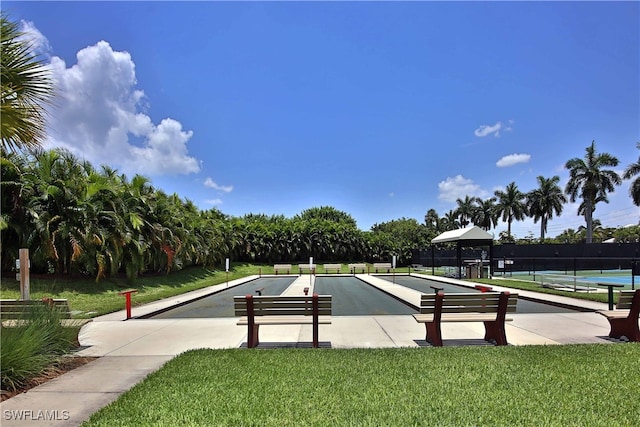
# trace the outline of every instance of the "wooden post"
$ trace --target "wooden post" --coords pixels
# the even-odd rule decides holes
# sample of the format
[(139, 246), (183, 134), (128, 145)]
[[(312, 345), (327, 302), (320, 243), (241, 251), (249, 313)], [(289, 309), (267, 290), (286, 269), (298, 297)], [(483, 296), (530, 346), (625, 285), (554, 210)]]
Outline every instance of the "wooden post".
[(312, 343), (313, 348), (319, 348), (319, 307), (318, 294), (314, 293), (312, 297), (312, 312), (313, 322), (312, 326), (313, 330), (312, 332), (313, 338), (313, 345)]
[(29, 249), (19, 249), (20, 277), (20, 288), (21, 300), (30, 300), (30, 292), (29, 269)]

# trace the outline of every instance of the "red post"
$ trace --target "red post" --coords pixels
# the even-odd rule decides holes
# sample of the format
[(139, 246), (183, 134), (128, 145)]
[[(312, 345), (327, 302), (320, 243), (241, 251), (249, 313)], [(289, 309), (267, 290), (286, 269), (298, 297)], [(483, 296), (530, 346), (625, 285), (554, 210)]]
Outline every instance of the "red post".
[(131, 294), (133, 293), (137, 293), (137, 290), (133, 289), (129, 289), (131, 290), (127, 290), (119, 292), (119, 295), (124, 295), (125, 297), (126, 311), (126, 320), (130, 319), (132, 317), (131, 314)]

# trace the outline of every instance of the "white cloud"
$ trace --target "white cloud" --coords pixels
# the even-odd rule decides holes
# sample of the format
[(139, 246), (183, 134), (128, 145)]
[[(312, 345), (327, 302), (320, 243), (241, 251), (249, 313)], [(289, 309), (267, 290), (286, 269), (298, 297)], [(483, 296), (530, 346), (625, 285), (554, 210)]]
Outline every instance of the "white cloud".
[(492, 126), (488, 125), (482, 125), (474, 131), (474, 134), (478, 137), (483, 137), (487, 136), (491, 134), (494, 134), (494, 136), (499, 137), (500, 135), (500, 131), (502, 127), (502, 122), (497, 122), (496, 124)]
[(136, 88), (135, 65), (129, 53), (114, 51), (107, 41), (100, 41), (95, 45), (84, 48), (77, 53), (77, 63), (68, 68), (63, 60), (54, 56), (51, 61), (58, 97), (55, 108), (51, 112), (52, 117), (47, 148), (60, 145), (96, 165), (107, 164), (121, 169), (127, 173), (138, 173), (146, 175), (168, 175), (198, 173), (202, 163), (188, 154), (187, 144), (194, 133), (182, 129), (182, 123), (168, 117), (156, 125), (143, 110), (145, 98), (144, 92)]
[(477, 137), (484, 137), (492, 134), (496, 137), (500, 137), (502, 131), (512, 131), (514, 127), (512, 127), (515, 122), (514, 120), (508, 120), (508, 124), (504, 125), (502, 121), (498, 121), (495, 125), (482, 125), (475, 130), (474, 133)]
[(32, 21), (26, 21), (22, 20), (20, 23), (20, 32), (23, 34), (20, 36), (20, 40), (24, 40), (29, 43), (32, 50), (36, 55), (41, 55), (49, 59), (52, 49), (48, 40), (35, 26)]
[(224, 192), (228, 193), (232, 191), (233, 190), (233, 186), (224, 186), (220, 185), (215, 182), (209, 177), (208, 176), (204, 182), (204, 186), (207, 187)]
[(512, 154), (503, 157), (496, 162), (496, 167), (507, 167), (512, 166), (516, 164), (522, 163), (526, 163), (530, 160), (531, 156), (530, 154)]
[(438, 183), (439, 192), (438, 199), (447, 202), (454, 202), (459, 198), (464, 199), (465, 196), (478, 197), (483, 198), (487, 197), (488, 193), (470, 179), (465, 178), (461, 175), (457, 175), (454, 177), (447, 177), (445, 180)]
[(220, 205), (224, 202), (220, 199), (208, 199), (210, 200), (205, 200), (205, 203), (211, 205)]

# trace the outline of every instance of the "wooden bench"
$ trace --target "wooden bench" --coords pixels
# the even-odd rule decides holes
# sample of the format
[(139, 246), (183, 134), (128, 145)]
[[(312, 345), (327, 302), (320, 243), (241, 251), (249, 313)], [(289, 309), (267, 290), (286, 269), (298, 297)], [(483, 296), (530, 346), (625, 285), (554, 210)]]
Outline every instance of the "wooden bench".
[(367, 267), (365, 263), (352, 263), (348, 265), (349, 270), (352, 274), (356, 274), (357, 271), (362, 271), (360, 272), (364, 274), (364, 273), (367, 268)]
[(286, 274), (290, 274), (292, 269), (292, 265), (290, 264), (275, 264), (274, 267), (274, 272), (277, 276), (278, 272), (282, 272), (286, 271)]
[(302, 274), (306, 271), (307, 271), (312, 274), (315, 274), (316, 266), (315, 264), (311, 264), (305, 263), (307, 264), (299, 264), (298, 266), (300, 274)]
[(485, 326), (485, 333), (484, 340), (489, 341), (495, 341), (495, 345), (507, 345), (505, 329), (505, 322), (513, 320), (505, 315), (514, 312), (516, 308), (518, 294), (512, 294), (508, 292), (464, 293), (450, 293), (445, 295), (441, 290), (434, 294), (423, 294), (421, 298), (420, 313), (412, 315), (418, 323), (425, 323), (426, 329), (426, 341), (435, 346), (442, 346), (441, 322), (483, 322)]
[(331, 295), (319, 295), (315, 294), (311, 296), (234, 296), (235, 315), (241, 317), (236, 325), (248, 325), (248, 331), (247, 348), (255, 348), (259, 343), (258, 331), (260, 325), (276, 325), (311, 324), (313, 328), (313, 347), (317, 348), (319, 344), (318, 334), (319, 324), (331, 324)]
[(29, 312), (37, 309), (40, 307), (47, 307), (52, 310), (55, 310), (58, 317), (63, 326), (81, 326), (91, 320), (89, 319), (71, 319), (71, 311), (67, 299), (62, 299), (45, 298), (37, 300), (14, 300), (4, 299), (0, 300), (0, 319), (3, 327), (9, 327), (18, 326), (29, 320)]
[(392, 267), (391, 263), (374, 263), (373, 266), (374, 268), (376, 273), (378, 273), (378, 270), (385, 270), (386, 268), (386, 272), (389, 273)]
[(610, 324), (610, 330), (609, 337), (620, 339), (622, 336), (626, 336), (629, 341), (640, 342), (640, 330), (638, 325), (638, 321), (640, 314), (640, 289), (634, 290), (621, 290), (619, 293), (619, 299), (615, 310), (601, 310), (596, 312), (606, 317)]
[(341, 271), (341, 264), (323, 264), (323, 266), (325, 273), (329, 273), (331, 271), (335, 271), (338, 275)]

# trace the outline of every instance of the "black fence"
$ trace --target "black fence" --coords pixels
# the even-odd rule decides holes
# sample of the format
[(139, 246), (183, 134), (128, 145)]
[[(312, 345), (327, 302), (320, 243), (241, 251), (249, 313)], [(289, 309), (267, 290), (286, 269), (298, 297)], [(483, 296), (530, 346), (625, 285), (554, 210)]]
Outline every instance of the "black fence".
[[(504, 244), (493, 246), (493, 271), (497, 273), (503, 271), (512, 272), (516, 271), (529, 272), (550, 270), (555, 271), (563, 271), (567, 274), (575, 274), (579, 270), (621, 270), (634, 269), (640, 276), (640, 243), (601, 243), (599, 244), (549, 244), (527, 245)], [(413, 251), (412, 264), (418, 264), (427, 267), (457, 266), (456, 249), (434, 247)], [(485, 263), (489, 263), (489, 247), (481, 248), (462, 248), (462, 261), (485, 259)]]

